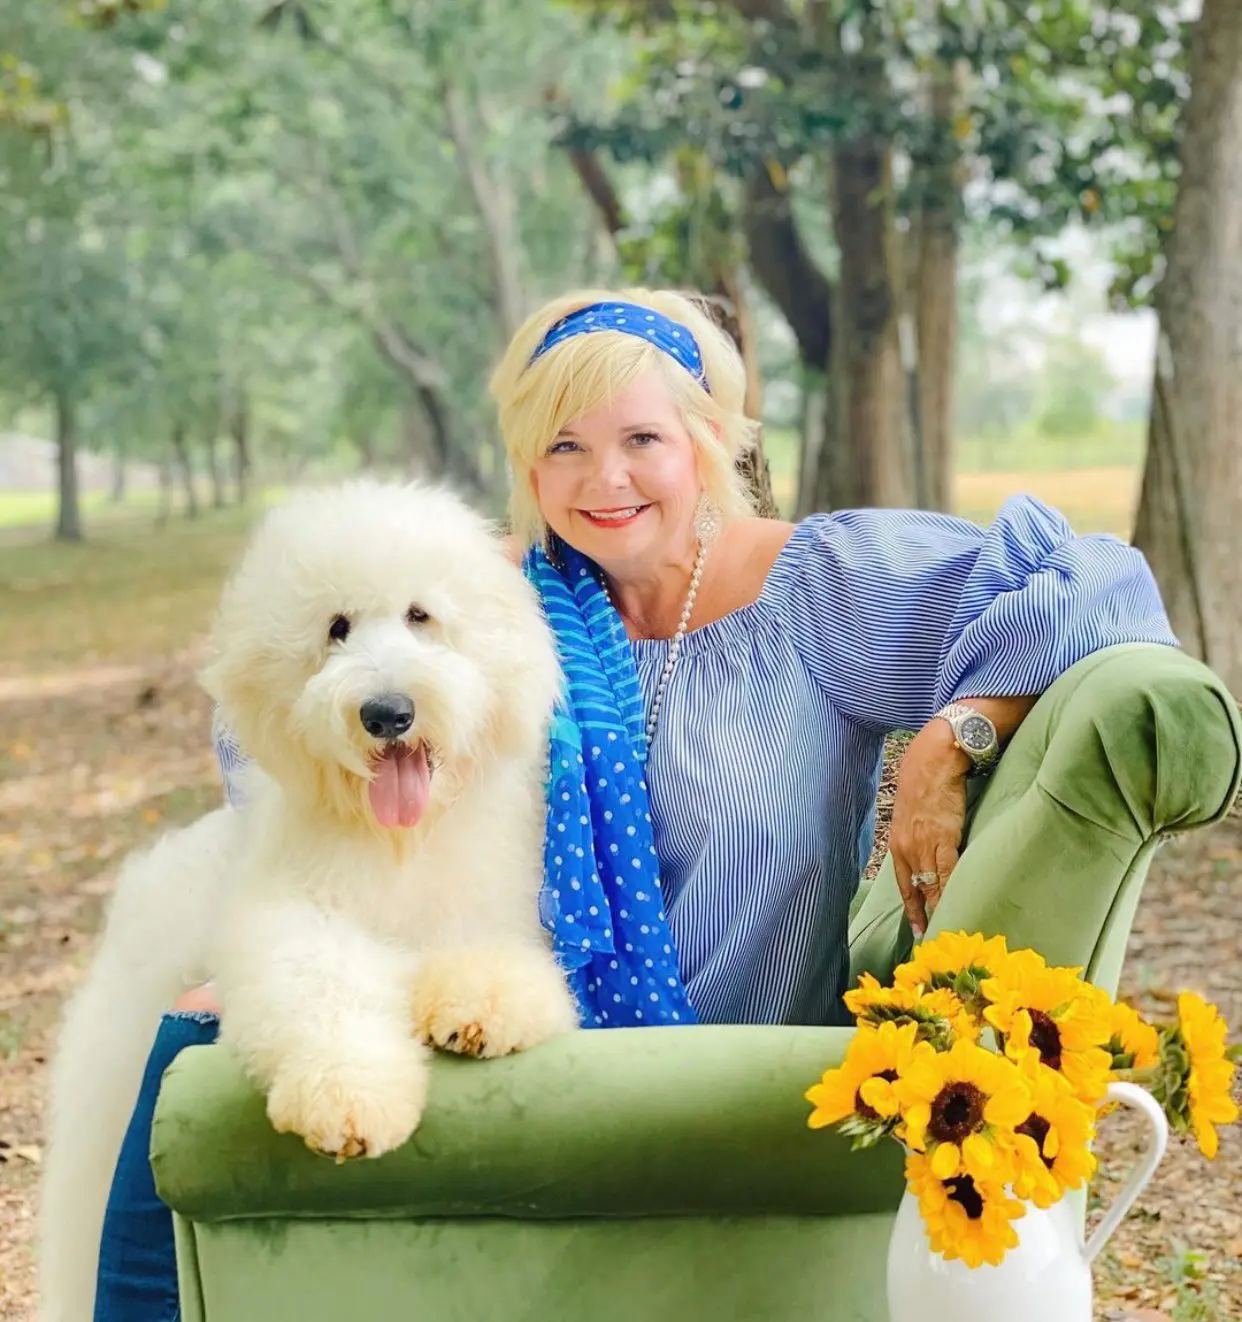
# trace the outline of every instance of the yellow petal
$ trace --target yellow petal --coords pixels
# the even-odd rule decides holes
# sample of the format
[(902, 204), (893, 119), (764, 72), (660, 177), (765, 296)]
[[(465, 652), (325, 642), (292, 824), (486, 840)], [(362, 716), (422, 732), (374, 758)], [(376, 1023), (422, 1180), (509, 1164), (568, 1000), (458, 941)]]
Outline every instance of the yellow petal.
[(968, 1170), (973, 1174), (976, 1170), (980, 1177), (989, 1177), (996, 1163), (996, 1155), (994, 1146), (990, 1140), (979, 1134), (971, 1134), (962, 1145), (962, 1156)]
[(938, 1179), (945, 1180), (952, 1178), (958, 1174), (961, 1162), (961, 1155), (957, 1145), (950, 1143), (944, 1143), (937, 1146), (931, 1157), (931, 1171)]
[(917, 1150), (922, 1150), (925, 1140), (926, 1128), (930, 1121), (930, 1105), (924, 1103), (911, 1106), (904, 1111), (904, 1118), (907, 1142)]
[(859, 1093), (864, 1103), (869, 1106), (879, 1115), (884, 1118), (890, 1118), (898, 1112), (899, 1108), (897, 1097), (890, 1082), (877, 1076), (867, 1080), (862, 1084)]

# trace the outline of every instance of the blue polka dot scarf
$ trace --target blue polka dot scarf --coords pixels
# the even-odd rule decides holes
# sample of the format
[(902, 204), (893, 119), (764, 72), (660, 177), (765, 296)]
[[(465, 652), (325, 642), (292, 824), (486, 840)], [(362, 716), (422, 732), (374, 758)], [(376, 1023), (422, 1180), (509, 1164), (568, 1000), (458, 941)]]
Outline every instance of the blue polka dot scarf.
[(695, 1018), (679, 973), (676, 953), (663, 910), (644, 766), (646, 757), (645, 714), (630, 645), (619, 617), (606, 597), (590, 560), (565, 546), (563, 571), (552, 564), (540, 547), (527, 554), (524, 570), (539, 594), (556, 639), (567, 684), (550, 737), (544, 885), (541, 897), (541, 918), (576, 997), (583, 1028), (695, 1023)]

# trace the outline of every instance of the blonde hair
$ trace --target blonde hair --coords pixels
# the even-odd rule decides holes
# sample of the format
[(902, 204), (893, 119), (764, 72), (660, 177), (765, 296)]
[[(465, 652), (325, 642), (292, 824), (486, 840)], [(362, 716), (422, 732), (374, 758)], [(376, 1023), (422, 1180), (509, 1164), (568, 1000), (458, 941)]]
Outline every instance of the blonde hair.
[[(706, 495), (725, 522), (753, 512), (753, 505), (735, 461), (754, 443), (759, 424), (745, 416), (746, 375), (742, 359), (729, 336), (685, 294), (632, 287), (621, 291), (579, 290), (557, 298), (527, 318), (513, 338), (489, 383), (513, 480), (510, 502), (511, 529), (524, 547), (540, 540), (546, 531), (531, 482), (531, 469), (554, 437), (577, 418), (609, 402), (648, 369), (660, 370), (694, 446)], [(688, 370), (655, 345), (622, 331), (604, 330), (570, 337), (532, 363), (530, 359), (550, 328), (567, 315), (592, 303), (619, 300), (651, 309), (687, 327), (699, 345), (708, 391)]]

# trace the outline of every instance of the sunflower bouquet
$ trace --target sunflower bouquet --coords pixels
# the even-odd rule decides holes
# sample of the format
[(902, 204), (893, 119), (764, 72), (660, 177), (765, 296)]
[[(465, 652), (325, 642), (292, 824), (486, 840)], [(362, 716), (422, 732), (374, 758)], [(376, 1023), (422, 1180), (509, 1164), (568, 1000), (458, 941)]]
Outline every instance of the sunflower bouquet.
[(1014, 1225), (1029, 1204), (1045, 1209), (1092, 1178), (1096, 1163), (1090, 1147), (1110, 1082), (1125, 1080), (1144, 1086), (1161, 1105), (1175, 1134), (1193, 1135), (1205, 1157), (1216, 1156), (1219, 1128), (1239, 1118), (1231, 1093), (1237, 1051), (1226, 1047), (1226, 1026), (1215, 1008), (1191, 992), (1178, 997), (1176, 1022), (1157, 1027), (1081, 978), (1081, 969), (1051, 967), (1033, 950), (1008, 951), (1004, 938), (947, 932), (920, 946), (887, 987), (865, 974), (845, 1002), (859, 1025), (841, 1063), (807, 1091), (810, 1128), (836, 1127), (861, 1148), (891, 1138), (906, 1148), (906, 1184), (917, 1198), (932, 1250), (972, 1266), (998, 1264), (1019, 1239)]

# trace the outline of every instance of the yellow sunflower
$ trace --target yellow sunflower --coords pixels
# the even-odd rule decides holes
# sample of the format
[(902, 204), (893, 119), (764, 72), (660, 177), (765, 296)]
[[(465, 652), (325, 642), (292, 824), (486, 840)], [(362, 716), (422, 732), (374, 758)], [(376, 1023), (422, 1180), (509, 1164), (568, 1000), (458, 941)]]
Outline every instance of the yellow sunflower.
[(1092, 1104), (1102, 1099), (1109, 1082), (1112, 1058), (1106, 1048), (1111, 1036), (1109, 1013), (1111, 1003), (1103, 993), (1078, 977), (1078, 970), (1052, 967), (1026, 959), (1013, 959), (1004, 975), (984, 981), (983, 994), (990, 1003), (983, 1017), (1003, 1037), (1005, 1054), (1018, 1063), (1034, 1052), (1045, 1065), (1063, 1075), (1081, 1100)]
[(1008, 1249), (1017, 1246), (1018, 1236), (1012, 1224), (1026, 1213), (1023, 1203), (1009, 1196), (1001, 1183), (979, 1182), (967, 1174), (942, 1180), (933, 1172), (930, 1160), (918, 1153), (909, 1153), (906, 1164), (907, 1185), (918, 1199), (930, 1246), (948, 1260), (960, 1259), (973, 1269), (985, 1264), (999, 1265)]
[(966, 1174), (977, 1180), (1009, 1182), (1014, 1176), (1016, 1156), (1013, 1131), (1030, 1113), (1031, 1090), (1018, 1068), (1009, 1060), (972, 1042), (959, 1041), (948, 1051), (913, 1056), (893, 1087), (900, 1105), (901, 1122), (895, 1133), (916, 1151), (927, 1153), (934, 1175), (943, 1180)]
[(1068, 1191), (1083, 1186), (1094, 1173), (1096, 1162), (1090, 1148), (1095, 1132), (1095, 1109), (1076, 1098), (1064, 1077), (1029, 1055), (1021, 1068), (1032, 1088), (1030, 1113), (1015, 1129), (1015, 1142), (1020, 1158), (1013, 1183), (1013, 1193), (1043, 1209), (1052, 1206)]
[(894, 986), (909, 988), (948, 988), (962, 992), (963, 988), (974, 988), (985, 979), (1001, 972), (1010, 956), (1004, 936), (985, 938), (981, 935), (961, 932), (946, 932), (919, 946), (909, 961), (897, 968), (894, 974)]
[(934, 1055), (933, 1047), (918, 1042), (918, 1025), (887, 1022), (875, 1027), (861, 1027), (851, 1040), (841, 1065), (825, 1072), (820, 1082), (808, 1089), (804, 1096), (814, 1107), (808, 1119), (809, 1128), (818, 1129), (844, 1122), (843, 1130), (865, 1143), (874, 1142), (891, 1131), (898, 1121), (898, 1104), (893, 1085), (922, 1051)]
[(1179, 996), (1177, 1033), (1185, 1047), (1188, 1064), (1187, 1092), (1190, 1124), (1201, 1152), (1210, 1159), (1216, 1156), (1219, 1143), (1217, 1127), (1234, 1123), (1238, 1119), (1239, 1109), (1231, 1099), (1232, 1082), (1236, 1066), (1226, 1053), (1227, 1026), (1215, 1007), (1196, 994), (1187, 992)]
[(878, 1024), (889, 1021), (917, 1023), (920, 1029), (919, 1037), (947, 1050), (955, 1039), (977, 1040), (981, 1024), (966, 1008), (958, 997), (947, 989), (928, 991), (911, 987), (884, 987), (869, 973), (860, 976), (858, 987), (846, 993), (844, 998), (846, 1006), (861, 1024)]
[(1110, 1006), (1109, 1013), (1110, 1038), (1107, 1048), (1111, 1054), (1113, 1070), (1149, 1070), (1157, 1064), (1160, 1056), (1159, 1035), (1156, 1029), (1144, 1021), (1132, 1007), (1122, 1001)]

